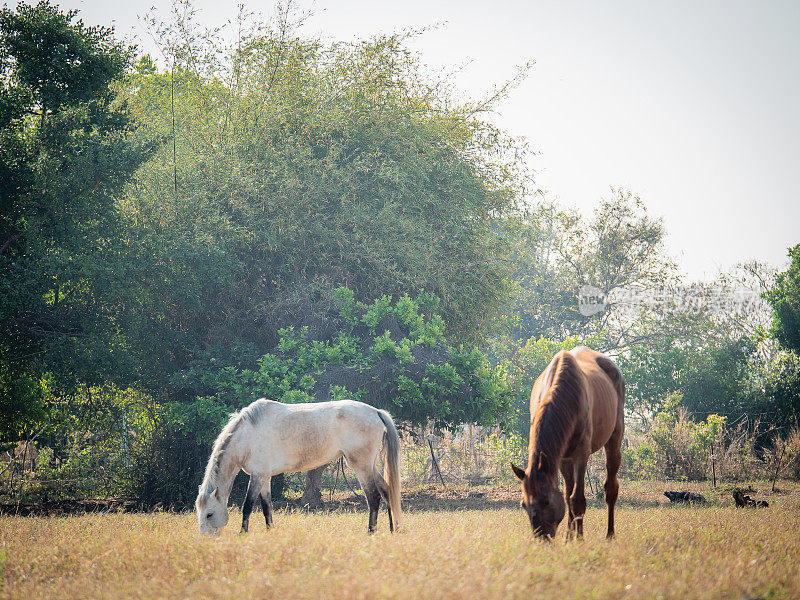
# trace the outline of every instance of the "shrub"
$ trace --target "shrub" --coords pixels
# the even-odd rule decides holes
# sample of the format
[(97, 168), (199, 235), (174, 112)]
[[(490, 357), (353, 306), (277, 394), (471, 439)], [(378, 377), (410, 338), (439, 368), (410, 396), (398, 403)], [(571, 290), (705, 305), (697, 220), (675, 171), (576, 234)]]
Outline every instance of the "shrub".
[(480, 447), (487, 455), (495, 457), (494, 464), (490, 466), (501, 482), (506, 485), (518, 484), (518, 480), (509, 466), (510, 461), (523, 466), (527, 464), (527, 441), (515, 432), (511, 431), (503, 434), (496, 432), (491, 433), (482, 443)]
[(229, 413), (261, 397), (293, 404), (344, 398), (358, 399), (389, 411), (397, 420), (421, 426), (431, 423), (440, 428), (467, 422), (494, 425), (507, 419), (510, 399), (503, 369), (490, 366), (485, 355), (475, 348), (454, 349), (445, 342), (443, 320), (432, 311), (437, 305), (434, 298), (421, 294), (415, 300), (406, 295), (395, 302), (387, 295), (368, 305), (356, 301), (351, 291), (341, 287), (325, 299), (329, 311), (292, 327), (281, 328), (273, 351), (256, 358), (245, 352), (242, 366), (217, 362), (211, 352), (201, 353), (185, 372), (178, 374), (204, 393), (182, 402), (166, 406), (150, 447), (136, 459), (133, 491), (144, 505), (189, 506), (194, 500), (211, 446)]
[(707, 419), (699, 423), (693, 421), (684, 407), (680, 404), (680, 394), (673, 394), (664, 401), (664, 409), (656, 415), (649, 429), (637, 444), (631, 444), (623, 451), (627, 474), (640, 477), (665, 477), (670, 479), (697, 480), (705, 479), (708, 475), (712, 452), (715, 447), (719, 449), (723, 449), (726, 430), (726, 418), (718, 415), (709, 415)]

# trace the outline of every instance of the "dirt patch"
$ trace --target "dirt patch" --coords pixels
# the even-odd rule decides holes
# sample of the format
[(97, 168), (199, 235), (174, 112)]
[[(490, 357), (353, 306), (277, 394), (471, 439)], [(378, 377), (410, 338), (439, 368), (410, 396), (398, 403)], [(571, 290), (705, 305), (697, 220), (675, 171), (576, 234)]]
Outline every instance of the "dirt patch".
[(519, 507), (520, 493), (517, 488), (511, 488), (487, 486), (448, 488), (430, 486), (402, 493), (405, 511), (443, 511), (476, 510), (511, 508)]

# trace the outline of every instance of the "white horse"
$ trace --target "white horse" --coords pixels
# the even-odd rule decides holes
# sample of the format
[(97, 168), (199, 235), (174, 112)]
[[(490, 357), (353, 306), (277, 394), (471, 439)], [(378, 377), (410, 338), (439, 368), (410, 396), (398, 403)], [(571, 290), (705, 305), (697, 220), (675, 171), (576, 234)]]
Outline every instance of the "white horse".
[[(399, 525), (401, 514), (401, 501), (399, 471), (399, 440), (396, 428), (389, 413), (360, 402), (349, 400), (301, 404), (286, 404), (259, 399), (232, 416), (215, 441), (196, 502), (196, 509), (200, 533), (217, 533), (228, 521), (227, 503), (235, 477), (240, 469), (251, 475), (243, 510), (242, 534), (248, 530), (250, 514), (256, 497), (260, 497), (267, 527), (272, 527), (271, 476), (286, 472), (307, 471), (343, 456), (355, 471), (366, 497), (370, 509), (368, 530), (371, 534), (375, 529), (381, 498), (387, 503), (390, 531)], [(386, 451), (384, 477), (378, 472), (377, 462), (381, 441), (385, 438)]]

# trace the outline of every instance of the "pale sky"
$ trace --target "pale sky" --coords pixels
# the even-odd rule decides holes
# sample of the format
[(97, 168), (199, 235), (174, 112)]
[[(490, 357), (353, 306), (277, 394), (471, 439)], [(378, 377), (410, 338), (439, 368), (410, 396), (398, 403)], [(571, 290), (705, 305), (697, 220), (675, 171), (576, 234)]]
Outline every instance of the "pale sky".
[[(303, 31), (310, 36), (347, 40), (441, 24), (414, 41), (413, 46), (432, 70), (463, 65), (455, 81), (462, 97), (478, 99), (514, 75), (517, 66), (530, 60), (537, 61), (528, 78), (501, 104), (493, 120), (509, 134), (525, 137), (537, 154), (531, 159), (537, 185), (547, 191), (547, 198), (589, 214), (600, 199), (611, 197), (610, 187), (629, 189), (643, 199), (652, 217), (663, 217), (667, 232), (667, 248), (689, 279), (710, 278), (740, 261), (756, 259), (785, 269), (787, 248), (800, 242), (800, 4), (795, 0), (746, 1), (720, 0), (658, 2), (638, 0), (576, 1), (439, 1), (299, 0), (300, 7), (313, 12)], [(152, 5), (166, 19), (170, 0), (120, 3), (106, 0), (70, 0), (59, 3), (63, 9), (77, 8), (86, 24), (116, 25), (117, 34), (153, 51), (139, 19)], [(216, 26), (235, 16), (240, 1), (251, 11), (271, 15), (275, 3), (242, 0), (196, 0), (200, 22)]]

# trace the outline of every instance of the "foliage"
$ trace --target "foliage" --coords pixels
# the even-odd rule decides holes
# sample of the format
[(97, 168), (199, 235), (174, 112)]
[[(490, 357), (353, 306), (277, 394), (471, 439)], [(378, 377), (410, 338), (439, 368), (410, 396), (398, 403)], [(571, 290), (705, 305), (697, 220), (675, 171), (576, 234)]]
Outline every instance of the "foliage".
[(98, 385), (105, 382), (130, 382), (131, 365), (124, 360), (124, 343), (118, 319), (130, 286), (118, 279), (129, 271), (123, 267), (125, 252), (120, 243), (115, 196), (130, 175), (148, 156), (148, 143), (132, 143), (128, 136), (128, 121), (123, 107), (115, 103), (113, 83), (125, 72), (133, 50), (115, 41), (109, 28), (84, 26), (73, 10), (65, 13), (44, 0), (34, 6), (20, 3), (16, 10), (5, 7), (0, 10), (0, 405), (0, 439), (13, 441), (31, 430), (41, 417), (51, 393), (72, 393), (78, 384)]
[(777, 276), (774, 287), (765, 296), (772, 306), (774, 311), (773, 334), (785, 348), (800, 352), (800, 243), (794, 247), (789, 249), (790, 266), (787, 270)]
[[(280, 306), (299, 289), (315, 287), (325, 294), (343, 282), (365, 303), (416, 294), (422, 289), (442, 299), (439, 309), (451, 340), (476, 339), (506, 292), (500, 242), (489, 234), (490, 222), (515, 204), (518, 185), (512, 167), (499, 158), (510, 142), (480, 119), (480, 113), (452, 102), (445, 87), (426, 83), (404, 36), (381, 37), (356, 44), (324, 44), (298, 36), (289, 20), (242, 28), (241, 42), (231, 49), (200, 30), (187, 13), (172, 23), (151, 25), (170, 68), (162, 72), (144, 59), (130, 75), (125, 93), (143, 139), (174, 139), (139, 171), (124, 206), (137, 240), (164, 265), (157, 277), (143, 282), (148, 311), (174, 344), (153, 348), (156, 356), (192, 357), (205, 347), (244, 342), (256, 345), (261, 353), (272, 352), (278, 340)], [(382, 317), (377, 303), (369, 320), (373, 327)], [(183, 395), (166, 382), (169, 395)], [(163, 388), (165, 375), (152, 379)]]
[[(653, 317), (646, 312), (630, 314), (630, 308), (610, 301), (615, 290), (634, 289), (641, 292), (662, 285), (673, 277), (674, 265), (665, 257), (663, 245), (664, 230), (662, 221), (650, 218), (643, 202), (629, 191), (613, 190), (613, 196), (599, 203), (591, 219), (584, 219), (575, 211), (564, 210), (554, 204), (544, 203), (529, 211), (503, 220), (497, 226), (496, 233), (506, 243), (510, 260), (513, 304), (500, 321), (507, 327), (509, 337), (518, 344), (541, 337), (560, 339), (575, 336), (592, 340), (599, 351), (614, 351), (638, 344), (650, 337), (647, 326)], [(597, 286), (609, 300), (609, 304), (600, 314), (592, 316), (581, 315), (578, 309), (578, 290), (585, 285)]]
[(35, 106), (43, 124), (48, 114), (59, 112), (63, 108), (99, 101), (108, 101), (110, 95), (109, 82), (125, 70), (132, 50), (113, 40), (111, 29), (102, 27), (85, 27), (81, 21), (73, 22), (78, 11), (61, 12), (47, 0), (41, 0), (36, 6), (19, 3), (16, 12), (5, 7), (0, 14), (4, 52), (13, 60), (14, 96), (26, 98), (29, 107)]
[(760, 382), (762, 386), (753, 393), (751, 413), (762, 415), (762, 419), (768, 422), (785, 433), (794, 426), (797, 426), (800, 415), (800, 356), (792, 351), (781, 354), (767, 366)]
[(228, 419), (229, 411), (210, 397), (202, 397), (193, 402), (183, 403), (173, 403), (168, 406), (167, 414), (172, 426), (194, 441), (200, 446), (210, 448), (219, 432)]
[(130, 389), (120, 390), (111, 385), (90, 388), (86, 386), (73, 396), (49, 403), (47, 415), (40, 420), (42, 428), (38, 433), (39, 451), (35, 473), (29, 482), (2, 490), (14, 501), (31, 501), (104, 497), (129, 493), (133, 473), (129, 467), (141, 453), (148, 451), (155, 426), (153, 407), (150, 399)]
[(669, 396), (662, 410), (656, 415), (642, 442), (624, 449), (624, 462), (627, 472), (641, 478), (664, 477), (671, 479), (690, 480), (705, 479), (709, 472), (710, 460), (714, 445), (720, 451), (726, 432), (727, 417), (716, 415), (710, 415), (702, 422), (694, 422), (681, 404), (680, 394)]
[[(405, 295), (396, 301), (386, 295), (370, 303), (341, 301), (354, 296), (340, 288), (332, 293), (335, 309), (324, 319), (343, 327), (328, 339), (314, 339), (308, 327), (281, 329), (276, 352), (262, 355), (257, 369), (237, 369), (225, 366), (208, 368), (202, 378), (218, 404), (231, 407), (240, 407), (261, 396), (284, 402), (302, 402), (342, 397), (349, 392), (371, 404), (388, 410), (397, 419), (414, 424), (426, 424), (431, 420), (438, 426), (454, 426), (464, 422), (495, 423), (507, 418), (508, 398), (502, 372), (489, 366), (484, 356), (476, 349), (457, 349), (447, 345), (443, 336), (443, 322), (437, 314), (427, 318), (418, 312), (421, 302)], [(382, 335), (373, 335), (382, 329)]]
[(692, 341), (669, 336), (665, 336), (656, 342), (631, 348), (629, 352), (618, 357), (617, 362), (626, 379), (626, 406), (629, 412), (648, 422), (654, 414), (665, 410), (666, 403), (672, 394), (679, 393), (682, 399), (682, 404), (691, 414), (701, 418), (713, 413), (721, 413), (735, 420), (753, 409), (753, 400), (748, 362), (754, 350), (753, 344), (747, 339), (729, 341), (720, 340), (700, 346), (692, 345)]

